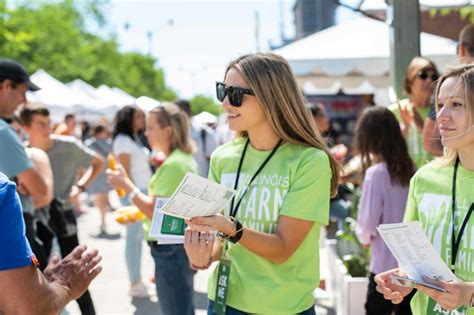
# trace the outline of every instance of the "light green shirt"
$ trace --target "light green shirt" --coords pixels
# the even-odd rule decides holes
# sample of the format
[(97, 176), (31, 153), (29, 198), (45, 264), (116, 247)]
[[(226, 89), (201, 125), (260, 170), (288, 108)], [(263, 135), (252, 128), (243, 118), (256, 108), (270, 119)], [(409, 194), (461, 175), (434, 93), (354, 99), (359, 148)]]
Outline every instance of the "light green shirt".
[[(422, 133), (417, 127), (413, 121), (410, 127), (406, 140), (410, 157), (411, 157), (417, 168), (419, 168), (427, 163), (433, 159), (433, 156), (426, 151), (423, 146), (423, 142)], [(389, 106), (389, 110), (394, 114), (399, 122), (402, 122), (400, 111), (397, 104), (393, 104)], [(426, 108), (421, 108), (417, 109), (418, 112), (423, 120), (427, 118), (430, 110), (430, 106)], [(412, 112), (412, 106), (408, 99), (403, 99), (400, 103), (407, 106), (409, 111)]]
[[(453, 166), (447, 167), (441, 167), (431, 162), (419, 170), (414, 176), (411, 181), (404, 221), (419, 221), (428, 238), (448, 266), (451, 264), (452, 186)], [(456, 189), (456, 206), (455, 223), (457, 236), (466, 213), (474, 199), (474, 171), (469, 171), (460, 165), (458, 169)], [(463, 234), (456, 261), (456, 276), (465, 281), (474, 281), (474, 221), (471, 217)], [(441, 314), (457, 315), (464, 314), (474, 315), (474, 309), (469, 309), (466, 314), (466, 306), (456, 312), (445, 312), (431, 299), (418, 291), (410, 303), (414, 315)]]
[[(172, 195), (187, 172), (190, 172), (198, 174), (198, 166), (192, 155), (184, 152), (176, 148), (165, 160), (163, 164), (155, 171), (148, 184), (148, 193), (153, 196), (168, 197)], [(151, 225), (151, 221), (149, 219), (145, 219), (143, 225), (144, 230), (147, 241), (156, 241), (157, 238), (149, 237), (149, 233)]]
[[(294, 314), (310, 308), (314, 303), (313, 292), (319, 282), (319, 240), (320, 226), (328, 223), (331, 171), (327, 154), (315, 148), (286, 143), (281, 145), (272, 158), (254, 181), (243, 199), (236, 217), (245, 227), (267, 233), (274, 233), (280, 215), (315, 222), (308, 235), (293, 255), (284, 263), (276, 264), (251, 252), (239, 244), (230, 244), (228, 254), (232, 261), (227, 299), (227, 304), (235, 308), (249, 313), (274, 315), (283, 314)], [(212, 156), (209, 176), (212, 180), (233, 188), (239, 161), (246, 139), (239, 138), (218, 148)], [(257, 151), (249, 144), (240, 175), (237, 199), (247, 186), (251, 178), (271, 151)], [(216, 267), (208, 285), (208, 295), (211, 300), (215, 299), (217, 271)], [(225, 210), (227, 216), (230, 209)]]

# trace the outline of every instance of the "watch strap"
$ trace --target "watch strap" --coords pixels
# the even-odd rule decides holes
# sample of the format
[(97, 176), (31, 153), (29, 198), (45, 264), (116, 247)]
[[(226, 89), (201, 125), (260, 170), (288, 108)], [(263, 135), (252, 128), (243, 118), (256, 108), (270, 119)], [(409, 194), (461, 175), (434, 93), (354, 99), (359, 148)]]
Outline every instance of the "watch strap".
[(236, 228), (236, 232), (231, 236), (222, 232), (218, 232), (218, 234), (219, 238), (223, 239), (235, 244), (239, 242), (243, 234), (243, 230), (244, 230), (243, 226), (240, 221), (232, 217), (229, 218), (234, 222)]

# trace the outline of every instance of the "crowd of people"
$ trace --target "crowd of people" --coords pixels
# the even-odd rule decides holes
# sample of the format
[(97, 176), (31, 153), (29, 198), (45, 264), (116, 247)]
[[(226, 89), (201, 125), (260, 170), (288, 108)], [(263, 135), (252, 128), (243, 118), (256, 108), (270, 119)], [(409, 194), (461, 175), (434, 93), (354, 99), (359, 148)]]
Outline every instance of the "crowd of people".
[[(315, 314), (313, 293), (320, 281), (320, 232), (333, 216), (341, 222), (349, 215), (348, 204), (335, 197), (348, 169), (341, 166), (351, 158), (359, 165), (357, 183), (362, 186), (355, 233), (362, 244), (371, 248), (366, 314), (444, 314), (445, 310), (455, 310), (456, 314), (474, 314), (474, 270), (470, 262), (472, 225), (469, 219), (474, 207), (474, 66), (470, 65), (474, 51), (474, 26), (470, 25), (460, 33), (458, 52), (462, 65), (440, 74), (436, 65), (427, 58), (416, 56), (408, 66), (404, 83), (407, 99), (366, 108), (360, 113), (354, 135), (354, 144), (351, 150), (331, 136), (330, 120), (323, 104), (307, 104), (287, 61), (272, 53), (245, 54), (229, 63), (222, 82), (216, 82), (216, 93), (226, 115), (228, 126), (236, 136), (223, 144), (215, 129), (192, 123), (191, 106), (186, 100), (165, 102), (146, 112), (134, 105), (121, 107), (111, 124), (104, 120), (92, 128), (85, 122), (79, 129), (74, 114), (66, 115), (64, 122), (53, 128), (48, 108), (41, 104), (27, 103), (26, 90), (39, 90), (20, 63), (7, 59), (0, 60), (0, 252), (0, 313), (9, 314), (31, 313), (56, 314), (70, 301), (76, 299), (82, 314), (96, 314), (93, 299), (86, 287), (100, 272), (100, 254), (80, 244), (76, 217), (81, 214), (81, 194), (87, 193), (101, 213), (100, 234), (108, 234), (106, 215), (110, 212), (109, 191), (123, 190), (122, 206), (134, 205), (145, 215), (145, 220), (127, 224), (123, 257), (126, 262), (131, 298), (149, 298), (149, 292), (141, 271), (142, 248), (145, 240), (155, 264), (154, 281), (162, 314), (173, 315), (194, 314), (193, 279), (196, 271), (213, 268), (208, 287), (208, 314)], [(170, 197), (188, 172), (198, 174), (237, 191), (229, 205), (218, 215), (185, 219), (168, 217), (173, 226), (182, 227), (183, 243), (162, 245), (150, 232), (155, 204)], [(379, 224), (419, 221), (428, 238), (455, 275), (457, 280), (448, 282), (426, 276), (426, 281), (443, 288), (444, 292), (418, 284), (416, 290), (391, 283), (392, 275), (406, 276), (377, 232)], [(107, 169), (107, 159), (110, 154), (117, 160), (118, 168)]]

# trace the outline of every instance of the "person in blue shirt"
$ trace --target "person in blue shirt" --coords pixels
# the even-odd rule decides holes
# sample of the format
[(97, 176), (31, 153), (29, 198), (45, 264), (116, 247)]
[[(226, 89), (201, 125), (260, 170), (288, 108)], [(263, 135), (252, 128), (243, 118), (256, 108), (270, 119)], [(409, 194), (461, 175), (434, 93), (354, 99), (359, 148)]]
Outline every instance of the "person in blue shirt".
[(25, 235), (25, 227), (22, 217), (22, 211), (15, 183), (9, 181), (5, 174), (0, 173), (0, 293), (0, 314), (58, 314), (68, 302), (81, 296), (95, 277), (101, 272), (101, 267), (97, 265), (101, 259), (97, 250), (86, 251), (86, 245), (79, 246), (61, 261), (56, 254), (42, 274), (37, 268), (37, 261), (31, 250)]
[(26, 71), (23, 66), (15, 61), (8, 59), (0, 59), (0, 147), (3, 151), (0, 155), (0, 172), (2, 172), (10, 179), (18, 183), (23, 211), (26, 213), (33, 214), (35, 208), (39, 208), (47, 205), (51, 202), (52, 196), (52, 189), (50, 189), (38, 170), (36, 170), (26, 153), (24, 147), (14, 129), (10, 127), (8, 122), (13, 116), (15, 111), (20, 104), (26, 102), (26, 91), (29, 90), (35, 91), (40, 89), (31, 82)]

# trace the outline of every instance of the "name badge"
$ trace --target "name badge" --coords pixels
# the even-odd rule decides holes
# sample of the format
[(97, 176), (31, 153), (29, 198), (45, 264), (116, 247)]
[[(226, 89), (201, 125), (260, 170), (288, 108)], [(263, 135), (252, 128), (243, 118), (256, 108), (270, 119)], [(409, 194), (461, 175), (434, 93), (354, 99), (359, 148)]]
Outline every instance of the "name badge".
[(218, 272), (216, 289), (214, 305), (213, 311), (219, 315), (223, 315), (225, 314), (227, 294), (228, 290), (229, 280), (231, 265), (231, 260), (223, 255), (220, 260)]

